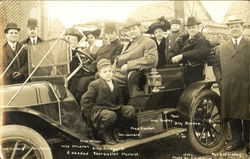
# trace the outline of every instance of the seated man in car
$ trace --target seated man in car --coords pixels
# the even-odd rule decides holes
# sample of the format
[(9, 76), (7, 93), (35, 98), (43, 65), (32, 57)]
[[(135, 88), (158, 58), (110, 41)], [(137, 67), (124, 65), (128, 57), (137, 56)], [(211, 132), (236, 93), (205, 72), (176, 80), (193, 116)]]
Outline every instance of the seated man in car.
[(120, 86), (125, 86), (126, 84), (127, 77), (128, 71), (137, 69), (140, 70), (150, 69), (156, 67), (158, 62), (158, 55), (156, 43), (151, 39), (147, 38), (143, 36), (141, 24), (137, 21), (133, 19), (128, 19), (125, 25), (124, 29), (127, 29), (129, 36), (132, 40), (126, 45), (124, 45), (121, 55), (117, 56), (114, 63), (115, 69), (114, 75), (113, 79), (114, 79), (118, 81)]
[(117, 81), (112, 80), (113, 72), (111, 62), (107, 59), (102, 59), (97, 63), (97, 67), (100, 78), (94, 81), (89, 84), (87, 92), (82, 96), (81, 101), (81, 109), (83, 113), (86, 117), (90, 118), (93, 123), (93, 125), (97, 130), (100, 136), (106, 144), (112, 145), (123, 141), (119, 137), (119, 133), (122, 129), (122, 127), (127, 126), (135, 115), (135, 110), (133, 106), (126, 105), (122, 105), (122, 98), (120, 90)]
[(205, 76), (203, 74), (204, 64), (208, 58), (210, 52), (211, 46), (210, 48), (210, 43), (199, 31), (199, 24), (202, 22), (197, 21), (195, 17), (189, 17), (186, 24), (187, 28), (188, 34), (181, 35), (177, 40), (173, 47), (171, 48), (170, 52), (167, 56), (167, 61), (171, 61), (173, 63), (182, 63), (186, 64), (187, 67), (185, 71), (184, 80), (186, 85), (188, 85), (196, 81), (203, 80), (204, 80)]

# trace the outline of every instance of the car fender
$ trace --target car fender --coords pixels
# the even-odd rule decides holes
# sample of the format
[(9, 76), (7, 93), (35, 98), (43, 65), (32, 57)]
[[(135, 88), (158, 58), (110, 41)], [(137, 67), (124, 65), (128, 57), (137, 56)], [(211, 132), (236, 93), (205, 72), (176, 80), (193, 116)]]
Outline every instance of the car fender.
[(178, 112), (182, 115), (189, 118), (190, 110), (191, 112), (191, 107), (196, 98), (201, 91), (205, 89), (210, 89), (215, 82), (213, 81), (208, 81), (210, 82), (204, 81), (199, 81), (191, 84), (187, 87), (184, 90), (182, 94), (179, 99), (179, 102), (177, 108)]

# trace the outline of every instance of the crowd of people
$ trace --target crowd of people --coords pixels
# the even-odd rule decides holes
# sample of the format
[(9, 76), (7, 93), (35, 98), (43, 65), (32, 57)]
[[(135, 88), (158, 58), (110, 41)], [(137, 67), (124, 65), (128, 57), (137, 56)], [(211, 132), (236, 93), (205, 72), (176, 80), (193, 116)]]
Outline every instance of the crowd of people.
[[(89, 118), (106, 144), (113, 144), (123, 141), (117, 136), (117, 132), (124, 130), (119, 123), (128, 123), (135, 117), (135, 109), (122, 100), (123, 93), (126, 86), (128, 72), (132, 70), (149, 70), (153, 68), (161, 69), (168, 64), (185, 64), (184, 82), (186, 86), (196, 81), (204, 80), (204, 66), (210, 54), (211, 44), (200, 31), (200, 26), (201, 22), (194, 17), (189, 17), (184, 25), (187, 29), (187, 33), (181, 33), (180, 28), (182, 22), (178, 19), (173, 19), (169, 22), (163, 17), (150, 25), (146, 33), (153, 35), (153, 39), (144, 36), (143, 29), (141, 23), (134, 19), (127, 19), (123, 29), (127, 34), (130, 40), (126, 43), (122, 43), (119, 38), (119, 32), (116, 24), (113, 20), (105, 23), (104, 35), (105, 43), (102, 47), (97, 46), (95, 42), (101, 33), (101, 29), (80, 33), (76, 28), (68, 28), (65, 33), (65, 37), (71, 44), (72, 57), (70, 65), (71, 72), (77, 67), (79, 63), (77, 55), (83, 52), (87, 53), (94, 61), (92, 65), (96, 72), (87, 72), (82, 69), (79, 70), (69, 82), (69, 89), (80, 104), (83, 114)], [(243, 147), (245, 142), (249, 155), (249, 123), (250, 115), (249, 111), (250, 101), (250, 94), (249, 90), (250, 80), (250, 42), (243, 37), (243, 22), (240, 18), (234, 17), (228, 21), (227, 25), (232, 37), (228, 42), (221, 44), (217, 47), (213, 65), (214, 71), (220, 90), (222, 102), (221, 111), (222, 117), (227, 120), (230, 124), (232, 135), (232, 143), (225, 150), (230, 151)], [(3, 84), (14, 84), (23, 82), (27, 77), (28, 73), (27, 60), (27, 50), (23, 48), (24, 44), (33, 45), (43, 41), (38, 35), (38, 23), (36, 19), (29, 19), (27, 25), (29, 37), (20, 43), (18, 40), (19, 29), (16, 23), (9, 23), (4, 31), (8, 42), (3, 46), (2, 55), (2, 70), (8, 69), (3, 77)], [(84, 33), (89, 46), (83, 50), (78, 49), (78, 43), (82, 38)], [(169, 30), (172, 31), (166, 38), (163, 33)], [(17, 58), (13, 59), (17, 54)]]

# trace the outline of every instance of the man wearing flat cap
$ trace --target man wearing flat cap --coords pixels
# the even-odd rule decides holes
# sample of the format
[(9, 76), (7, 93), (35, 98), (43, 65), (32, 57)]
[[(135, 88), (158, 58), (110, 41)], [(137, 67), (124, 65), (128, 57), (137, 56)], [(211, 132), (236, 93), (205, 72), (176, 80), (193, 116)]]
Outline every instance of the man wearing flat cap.
[(199, 31), (199, 26), (200, 22), (194, 17), (189, 17), (187, 20), (187, 24), (184, 26), (187, 26), (187, 30), (188, 34), (181, 35), (167, 55), (167, 59), (169, 62), (176, 63), (182, 63), (186, 65), (186, 67), (184, 77), (184, 81), (186, 85), (188, 85), (196, 81), (204, 80), (205, 77), (203, 73), (204, 65), (210, 53), (210, 43)]
[(97, 61), (98, 61), (103, 58), (109, 59), (111, 62), (113, 64), (116, 57), (121, 54), (122, 48), (123, 48), (123, 44), (121, 42), (118, 37), (118, 31), (116, 27), (116, 22), (110, 21), (111, 22), (106, 22), (105, 25), (104, 33), (104, 37), (107, 41), (107, 44), (103, 46), (98, 50), (97, 57)]
[(124, 45), (122, 53), (116, 59), (114, 64), (116, 68), (114, 74), (114, 79), (118, 81), (120, 85), (121, 86), (125, 86), (126, 84), (127, 75), (130, 70), (136, 70), (134, 69), (143, 70), (149, 70), (156, 67), (158, 62), (158, 56), (156, 43), (151, 39), (147, 38), (143, 36), (142, 31), (141, 24), (137, 21), (133, 19), (128, 19), (124, 27), (128, 32), (129, 38), (130, 36), (131, 40), (128, 44)]
[(245, 143), (247, 153), (249, 156), (249, 131), (250, 127), (249, 123), (250, 117), (250, 67), (250, 41), (243, 37), (243, 25), (244, 21), (240, 17), (236, 16), (230, 16), (227, 23), (230, 34), (231, 32), (231, 37), (229, 41), (222, 44), (217, 47), (216, 52), (215, 58), (213, 66), (215, 75), (220, 89), (221, 97), (221, 117), (229, 121), (232, 137), (232, 142), (226, 147), (226, 151), (231, 151), (243, 148)]
[(19, 56), (17, 56), (17, 57), (4, 75), (3, 77), (2, 84), (13, 84), (20, 83), (24, 82), (27, 76), (27, 61), (28, 63), (27, 54), (27, 50), (24, 49), (20, 43), (18, 43), (19, 33), (20, 29), (17, 25), (16, 23), (8, 23), (6, 28), (5, 28), (4, 32), (7, 38), (7, 43), (4, 44), (1, 56), (2, 58), (1, 64), (3, 69), (2, 70), (4, 71), (12, 61), (16, 55), (20, 52)]
[(181, 21), (178, 19), (173, 19), (170, 21), (171, 27), (171, 33), (167, 36), (166, 40), (166, 44), (165, 55), (168, 55), (169, 51), (170, 51), (177, 40), (178, 38), (181, 34), (179, 30), (180, 30)]
[(167, 64), (166, 62), (165, 53), (164, 54), (166, 47), (166, 39), (163, 35), (163, 32), (166, 32), (169, 28), (170, 30), (170, 23), (164, 18), (166, 17), (160, 17), (162, 18), (158, 18), (156, 22), (152, 23), (149, 27), (148, 31), (146, 31), (146, 33), (153, 34), (154, 36), (152, 39), (154, 40), (157, 46), (158, 55), (158, 59), (157, 68), (160, 68)]
[(30, 19), (29, 19), (27, 24), (28, 32), (29, 37), (23, 41), (22, 40), (22, 44), (35, 44), (43, 41), (38, 35), (38, 23), (37, 19), (32, 18)]

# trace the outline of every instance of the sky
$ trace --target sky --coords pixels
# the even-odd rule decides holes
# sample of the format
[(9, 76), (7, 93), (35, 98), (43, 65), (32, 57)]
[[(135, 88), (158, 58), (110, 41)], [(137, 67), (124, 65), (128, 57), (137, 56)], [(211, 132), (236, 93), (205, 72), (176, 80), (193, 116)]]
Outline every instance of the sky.
[[(104, 18), (113, 19), (119, 22), (123, 21), (134, 11), (140, 6), (155, 3), (162, 2), (164, 1), (47, 1), (48, 7), (49, 17), (51, 21), (58, 19), (62, 22), (65, 27), (71, 27), (72, 25), (86, 22), (91, 21), (98, 19)], [(202, 2), (212, 17), (214, 21), (218, 22), (222, 22), (224, 16), (229, 6), (232, 1), (202, 1)]]

